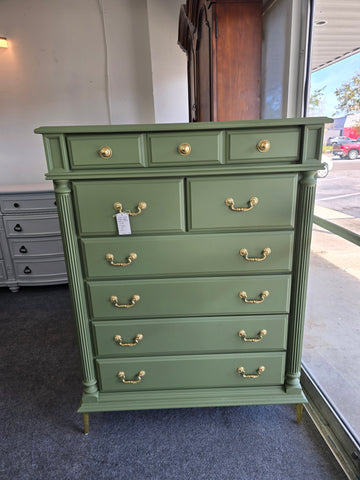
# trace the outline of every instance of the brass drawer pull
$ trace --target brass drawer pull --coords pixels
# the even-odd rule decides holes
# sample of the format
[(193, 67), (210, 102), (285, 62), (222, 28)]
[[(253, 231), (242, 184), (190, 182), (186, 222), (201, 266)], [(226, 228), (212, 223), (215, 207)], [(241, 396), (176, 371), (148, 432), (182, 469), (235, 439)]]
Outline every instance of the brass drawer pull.
[(246, 333), (244, 330), (240, 330), (237, 334), (241, 337), (243, 341), (248, 342), (260, 342), (267, 333), (267, 329), (263, 329), (259, 331), (258, 336), (259, 337), (252, 338), (248, 338), (246, 337)]
[(255, 299), (253, 300), (248, 300), (247, 298), (247, 294), (244, 290), (239, 293), (239, 297), (246, 303), (258, 304), (263, 302), (265, 299), (265, 298), (269, 296), (269, 292), (267, 291), (265, 291), (261, 292), (259, 301)]
[(144, 377), (146, 373), (145, 371), (139, 371), (135, 378), (135, 380), (126, 380), (125, 377), (125, 372), (120, 371), (117, 375), (122, 382), (122, 383), (129, 384), (135, 384), (139, 383), (142, 379), (143, 375)]
[(270, 147), (271, 145), (269, 140), (260, 140), (257, 144), (257, 146), (256, 147), (259, 152), (264, 153), (270, 150)]
[(14, 228), (14, 231), (19, 232), (21, 232), (23, 230), (20, 224), (16, 224)]
[(240, 255), (244, 257), (246, 261), (255, 261), (259, 262), (265, 260), (267, 256), (271, 254), (271, 249), (267, 247), (268, 248), (264, 248), (262, 252), (263, 256), (261, 257), (248, 257), (248, 253), (247, 249), (244, 248), (239, 251)]
[(177, 150), (180, 155), (185, 156), (189, 155), (191, 151), (191, 146), (187, 143), (183, 143), (179, 145)]
[(128, 262), (121, 263), (121, 262), (118, 263), (114, 262), (114, 255), (110, 253), (107, 253), (105, 257), (106, 259), (111, 265), (116, 266), (127, 266), (131, 264), (137, 257), (137, 254), (135, 253), (130, 253), (127, 258)]
[(134, 216), (140, 214), (141, 212), (147, 208), (147, 203), (142, 201), (138, 203), (137, 207), (138, 211), (136, 212), (129, 212), (127, 211), (123, 212), (122, 208), (122, 204), (119, 202), (114, 203), (114, 209), (119, 211), (119, 213), (125, 213), (129, 215), (130, 216)]
[(140, 299), (140, 296), (138, 295), (133, 295), (131, 299), (131, 304), (118, 304), (118, 297), (116, 296), (111, 296), (110, 298), (110, 302), (113, 303), (114, 306), (120, 308), (130, 308), (134, 306)]
[(260, 366), (257, 370), (257, 374), (246, 374), (245, 372), (245, 368), (241, 366), (242, 367), (238, 367), (237, 372), (243, 376), (243, 378), (257, 378), (265, 371), (265, 367), (264, 366)]
[(242, 211), (247, 211), (251, 210), (254, 206), (258, 204), (259, 201), (257, 197), (251, 197), (248, 202), (249, 207), (234, 207), (234, 201), (232, 198), (228, 198), (225, 200), (225, 204), (230, 207), (231, 210), (235, 211), (239, 211), (244, 212)]
[(115, 335), (114, 338), (115, 342), (120, 346), (135, 346), (143, 339), (143, 335), (141, 334), (137, 334), (134, 339), (133, 342), (134, 343), (124, 343), (123, 344), (121, 335)]
[(98, 153), (99, 153), (100, 157), (104, 158), (102, 159), (107, 159), (112, 157), (112, 150), (111, 148), (107, 146), (102, 146), (104, 147), (101, 147)]

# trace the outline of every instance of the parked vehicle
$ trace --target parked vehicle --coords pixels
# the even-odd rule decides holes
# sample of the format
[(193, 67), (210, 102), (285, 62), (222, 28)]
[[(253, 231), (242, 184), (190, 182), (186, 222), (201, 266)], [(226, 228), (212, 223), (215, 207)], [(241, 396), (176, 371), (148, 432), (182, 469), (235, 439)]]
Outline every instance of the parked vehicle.
[(333, 168), (333, 162), (332, 158), (328, 157), (327, 155), (323, 154), (322, 157), (322, 163), (324, 164), (324, 168), (318, 170), (317, 175), (318, 178), (325, 178)]
[(339, 145), (345, 143), (350, 143), (354, 141), (354, 140), (346, 136), (336, 136), (338, 137), (333, 137), (330, 142), (330, 145)]
[(342, 158), (348, 157), (349, 159), (354, 160), (358, 157), (360, 150), (360, 142), (349, 142), (351, 143), (346, 143), (334, 145), (333, 148), (333, 154), (341, 157)]

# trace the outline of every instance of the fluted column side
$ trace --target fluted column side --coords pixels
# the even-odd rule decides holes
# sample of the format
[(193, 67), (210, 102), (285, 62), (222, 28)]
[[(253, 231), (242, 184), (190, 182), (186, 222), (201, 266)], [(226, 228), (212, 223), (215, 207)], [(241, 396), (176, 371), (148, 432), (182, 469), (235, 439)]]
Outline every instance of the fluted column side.
[(304, 172), (299, 187), (298, 202), (297, 223), (295, 227), (295, 246), (294, 250), (295, 254), (293, 265), (293, 274), (291, 296), (291, 309), (289, 319), (290, 324), (289, 329), (287, 365), (286, 372), (286, 389), (290, 394), (292, 389), (296, 390), (300, 389), (300, 376), (305, 313), (311, 242), (313, 219), (313, 215), (316, 187), (316, 172)]
[(59, 212), (59, 216), (68, 275), (70, 292), (73, 300), (73, 307), (79, 339), (80, 355), (82, 365), (84, 393), (92, 396), (98, 392), (97, 384), (94, 369), (92, 347), (89, 329), (89, 323), (86, 304), (86, 300), (83, 281), (76, 233), (76, 229), (71, 198), (71, 187), (70, 182), (64, 180), (54, 181), (56, 199)]

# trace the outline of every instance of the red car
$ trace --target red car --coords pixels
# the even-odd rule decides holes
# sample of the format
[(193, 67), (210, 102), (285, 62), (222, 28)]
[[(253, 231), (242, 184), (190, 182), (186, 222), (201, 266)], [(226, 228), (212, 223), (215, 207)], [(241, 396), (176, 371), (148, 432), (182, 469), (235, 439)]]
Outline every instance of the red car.
[(333, 147), (333, 154), (339, 156), (343, 158), (347, 157), (352, 160), (355, 160), (358, 156), (360, 152), (360, 142), (350, 142), (352, 143), (334, 144)]

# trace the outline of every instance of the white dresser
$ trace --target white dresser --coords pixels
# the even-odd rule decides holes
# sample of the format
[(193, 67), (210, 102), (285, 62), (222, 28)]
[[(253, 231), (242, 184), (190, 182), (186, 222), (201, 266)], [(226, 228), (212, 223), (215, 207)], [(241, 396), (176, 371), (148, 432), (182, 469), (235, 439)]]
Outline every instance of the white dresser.
[(0, 186), (0, 286), (8, 286), (12, 292), (18, 291), (20, 286), (31, 285), (42, 285), (66, 283), (67, 277), (55, 197), (53, 192), (49, 190), (49, 185), (24, 185)]

